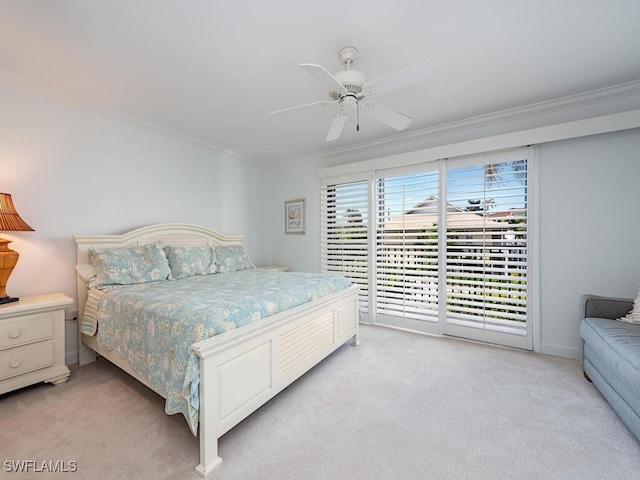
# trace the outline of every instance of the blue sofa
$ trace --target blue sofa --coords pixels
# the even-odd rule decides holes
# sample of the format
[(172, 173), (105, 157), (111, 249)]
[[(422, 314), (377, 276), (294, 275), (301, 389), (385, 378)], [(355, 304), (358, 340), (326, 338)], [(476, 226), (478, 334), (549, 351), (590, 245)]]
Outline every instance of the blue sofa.
[(585, 377), (593, 383), (635, 437), (640, 441), (640, 325), (614, 320), (627, 315), (633, 308), (634, 300), (593, 295), (582, 295), (580, 303), (581, 320), (580, 327), (581, 362)]

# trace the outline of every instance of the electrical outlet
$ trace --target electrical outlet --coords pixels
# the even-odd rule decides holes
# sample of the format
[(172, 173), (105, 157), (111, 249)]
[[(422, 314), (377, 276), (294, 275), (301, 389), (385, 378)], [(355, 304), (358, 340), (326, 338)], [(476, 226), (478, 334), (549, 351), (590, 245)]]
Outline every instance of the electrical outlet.
[(77, 320), (78, 318), (78, 310), (76, 309), (70, 309), (66, 311), (65, 320), (71, 320), (69, 321)]

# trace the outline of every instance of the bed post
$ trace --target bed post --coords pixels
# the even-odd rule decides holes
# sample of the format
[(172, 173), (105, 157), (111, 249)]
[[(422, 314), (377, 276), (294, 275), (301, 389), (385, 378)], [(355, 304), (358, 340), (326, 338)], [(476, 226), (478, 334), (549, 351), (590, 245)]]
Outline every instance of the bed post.
[[(86, 365), (96, 360), (96, 353), (85, 345), (82, 341), (82, 332), (80, 331), (80, 327), (78, 327), (78, 361), (80, 366)], [(78, 320), (78, 324), (80, 325), (82, 321)]]
[[(355, 328), (355, 332), (353, 336), (352, 337), (351, 345), (353, 346), (357, 346), (360, 344), (359, 335), (359, 323), (358, 318), (356, 315)], [(357, 305), (357, 300), (356, 303)]]
[(354, 303), (355, 314), (354, 319), (355, 317), (355, 332), (352, 338), (351, 346), (357, 346), (360, 344), (359, 335), (359, 325), (361, 316), (361, 312), (359, 306), (359, 300), (357, 296)]
[(218, 384), (216, 364), (208, 365), (208, 363), (214, 363), (214, 359), (210, 357), (209, 361), (201, 356), (196, 352), (199, 356), (200, 370), (199, 401), (200, 402), (199, 417), (200, 464), (196, 467), (196, 471), (203, 476), (207, 475), (223, 461), (218, 454), (218, 441), (217, 428), (218, 420), (216, 416), (219, 411), (218, 398), (216, 387)]

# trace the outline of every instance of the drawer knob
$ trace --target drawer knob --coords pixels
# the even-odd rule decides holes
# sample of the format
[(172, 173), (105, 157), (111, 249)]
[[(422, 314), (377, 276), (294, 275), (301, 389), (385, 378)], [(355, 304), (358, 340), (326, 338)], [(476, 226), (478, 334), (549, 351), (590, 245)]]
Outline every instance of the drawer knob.
[(9, 331), (9, 338), (14, 339), (18, 338), (20, 336), (21, 332), (20, 330), (13, 330)]
[(10, 368), (16, 368), (20, 366), (21, 362), (21, 361), (17, 359), (13, 359), (9, 364)]

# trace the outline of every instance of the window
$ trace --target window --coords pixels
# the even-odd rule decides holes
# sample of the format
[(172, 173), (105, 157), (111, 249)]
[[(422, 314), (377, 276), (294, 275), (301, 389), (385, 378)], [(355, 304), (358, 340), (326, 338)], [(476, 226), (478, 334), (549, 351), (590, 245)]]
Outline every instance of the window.
[(446, 257), (446, 320), (449, 333), (464, 331), (456, 326), (513, 334), (522, 336), (527, 334), (528, 262), (528, 231), (527, 158), (518, 158), (510, 161), (495, 163), (486, 163), (456, 167), (454, 161), (447, 172), (446, 193), (447, 202)]
[(438, 321), (438, 171), (430, 171), (420, 174), (393, 176), (378, 179), (376, 183), (377, 220), (376, 225), (376, 304), (377, 318), (396, 317), (427, 321)]
[(321, 192), (321, 227), (322, 269), (326, 272), (334, 272), (342, 274), (361, 287), (360, 298), (361, 313), (366, 314), (368, 310), (369, 255), (368, 242), (369, 211), (368, 204), (369, 189), (367, 180), (324, 186)]
[(427, 332), (458, 336), (531, 349), (529, 267), (529, 169), (528, 148), (511, 151), (428, 163), (408, 171), (394, 170), (372, 172), (371, 178), (354, 181), (327, 181), (322, 190), (322, 270), (342, 273), (362, 288), (363, 320), (375, 323), (398, 326)]

